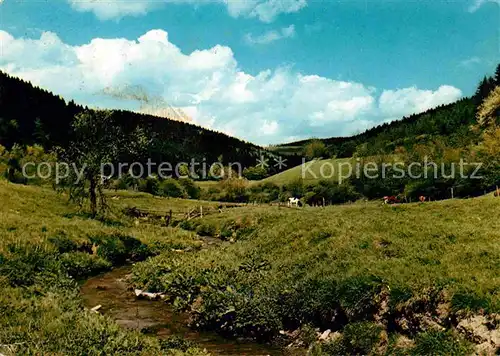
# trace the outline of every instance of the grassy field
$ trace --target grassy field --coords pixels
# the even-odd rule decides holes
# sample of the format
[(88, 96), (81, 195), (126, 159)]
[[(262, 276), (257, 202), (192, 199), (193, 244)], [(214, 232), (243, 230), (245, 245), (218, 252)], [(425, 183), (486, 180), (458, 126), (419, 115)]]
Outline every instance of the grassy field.
[[(158, 198), (147, 194), (130, 192), (108, 192), (112, 211), (106, 220), (93, 220), (66, 201), (68, 197), (45, 188), (17, 185), (0, 181), (0, 282), (2, 289), (0, 300), (0, 352), (6, 354), (201, 354), (199, 349), (182, 347), (183, 351), (142, 334), (121, 330), (112, 320), (85, 310), (78, 293), (78, 281), (135, 259), (133, 283), (141, 289), (166, 292), (174, 306), (192, 312), (194, 325), (230, 336), (248, 336), (263, 340), (280, 340), (280, 330), (300, 330), (302, 346), (315, 345), (315, 329), (339, 331), (341, 336), (316, 347), (315, 355), (356, 354), (469, 354), (473, 346), (457, 328), (459, 321), (470, 315), (491, 315), (500, 311), (500, 201), (490, 195), (475, 199), (392, 206), (360, 202), (348, 205), (297, 209), (272, 206), (246, 206), (181, 222), (175, 227), (164, 227), (155, 222), (125, 216), (122, 209), (134, 206), (162, 211), (203, 206), (217, 206), (218, 202)], [(217, 247), (202, 250), (199, 236), (214, 237), (226, 241)], [(192, 252), (177, 253), (180, 249)]]
[[(234, 335), (248, 335), (265, 339), (275, 337), (279, 330), (293, 330), (307, 324), (321, 329), (344, 330), (344, 338), (324, 347), (326, 354), (348, 353), (465, 354), (470, 352), (470, 345), (454, 330), (459, 319), (467, 315), (499, 313), (500, 304), (500, 201), (489, 196), (470, 200), (453, 200), (422, 204), (410, 204), (391, 207), (372, 203), (363, 203), (323, 208), (292, 209), (273, 207), (258, 207), (238, 209), (229, 213), (184, 223), (181, 227), (206, 235), (216, 236), (235, 241), (217, 249), (199, 251), (194, 254), (173, 257), (170, 253), (157, 256), (135, 267), (136, 286), (167, 292), (176, 305), (193, 310), (199, 326)], [(411, 338), (410, 346), (401, 346), (397, 341), (402, 335)], [(370, 344), (358, 345), (359, 338), (373, 340)], [(380, 327), (387, 334), (380, 336)]]
[[(324, 176), (337, 182), (340, 175), (341, 176), (346, 177), (349, 172), (348, 164), (355, 164), (355, 159), (349, 158), (342, 159), (337, 159), (315, 160), (306, 163), (303, 169), (302, 165), (294, 167), (269, 177), (255, 183), (262, 183), (271, 182), (280, 185), (286, 184), (298, 179), (302, 178), (305, 183), (314, 183), (320, 181), (322, 176)], [(321, 174), (321, 169), (323, 170), (323, 174)]]
[[(113, 199), (115, 217), (102, 221), (91, 220), (66, 201), (67, 197), (60, 195), (49, 189), (11, 184), (0, 180), (0, 287), (2, 291), (0, 298), (0, 353), (7, 355), (15, 354), (26, 355), (58, 354), (71, 355), (138, 354), (149, 355), (165, 354), (180, 355), (184, 353), (138, 333), (124, 331), (107, 318), (84, 309), (79, 294), (78, 280), (110, 269), (114, 265), (124, 264), (127, 259), (141, 260), (149, 256), (172, 249), (199, 248), (201, 243), (195, 234), (186, 231), (141, 223), (137, 224), (120, 214), (121, 207)], [(200, 355), (200, 350), (190, 349), (185, 354)], [(142, 194), (137, 200), (147, 199)], [(152, 205), (157, 200), (150, 198)]]

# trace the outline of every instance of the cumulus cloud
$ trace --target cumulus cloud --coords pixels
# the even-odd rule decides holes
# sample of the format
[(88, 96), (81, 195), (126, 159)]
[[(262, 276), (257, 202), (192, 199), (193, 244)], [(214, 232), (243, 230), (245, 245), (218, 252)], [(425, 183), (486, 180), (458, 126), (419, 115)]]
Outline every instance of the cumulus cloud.
[(388, 116), (395, 117), (399, 117), (409, 115), (415, 113), (422, 112), (442, 104), (448, 104), (458, 99), (462, 94), (460, 90), (452, 86), (444, 85), (439, 87), (437, 91), (425, 90), (420, 90), (414, 87), (396, 90), (386, 90), (382, 92), (379, 101), (379, 107), (382, 113)]
[(292, 13), (298, 11), (307, 5), (307, 0), (143, 0), (139, 1), (121, 0), (66, 0), (71, 4), (74, 9), (84, 12), (92, 12), (99, 18), (103, 20), (118, 19), (127, 16), (139, 16), (147, 13), (166, 4), (190, 4), (195, 6), (218, 3), (226, 6), (229, 14), (234, 17), (255, 17), (264, 22), (272, 22), (280, 13)]
[(282, 142), (291, 137), (331, 136), (348, 135), (391, 119), (417, 112), (458, 99), (462, 94), (457, 88), (444, 85), (434, 91), (412, 88), (379, 91), (360, 83), (340, 81), (315, 75), (305, 75), (287, 67), (268, 69), (254, 75), (247, 73), (240, 68), (231, 48), (221, 45), (185, 53), (169, 40), (168, 33), (162, 30), (151, 30), (135, 40), (119, 38), (109, 39), (96, 38), (80, 47), (65, 44), (55, 33), (43, 32), (39, 39), (15, 38), (5, 31), (0, 31), (0, 41), (3, 51), (0, 60), (0, 69), (30, 81), (65, 97), (93, 107), (121, 108), (139, 111), (143, 103), (131, 95), (118, 99), (109, 92), (119, 92), (124, 88), (142, 88), (136, 96), (155, 98), (155, 102), (182, 109), (195, 123), (218, 130), (261, 144)]
[(278, 31), (276, 30), (272, 30), (258, 36), (255, 36), (249, 33), (245, 36), (245, 40), (250, 44), (267, 44), (283, 39), (290, 38), (295, 36), (295, 25), (289, 25), (291, 26), (285, 27)]

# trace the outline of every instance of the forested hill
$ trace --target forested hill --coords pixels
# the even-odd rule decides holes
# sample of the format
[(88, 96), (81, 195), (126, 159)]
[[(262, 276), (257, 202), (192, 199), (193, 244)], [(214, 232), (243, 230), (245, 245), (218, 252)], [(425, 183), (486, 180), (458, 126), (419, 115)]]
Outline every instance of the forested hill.
[[(8, 148), (16, 144), (26, 145), (39, 144), (49, 149), (55, 146), (67, 146), (71, 141), (71, 125), (73, 117), (86, 108), (76, 104), (72, 100), (68, 103), (64, 99), (45, 90), (34, 86), (30, 83), (4, 73), (0, 71), (0, 144)], [(148, 135), (151, 142), (148, 154), (154, 161), (175, 162), (206, 159), (207, 162), (220, 161), (224, 163), (233, 162), (239, 162), (245, 167), (256, 165), (256, 158), (264, 151), (261, 147), (224, 134), (191, 124), (128, 111), (115, 110), (114, 114), (118, 123), (128, 130), (140, 127)]]
[[(449, 146), (459, 148), (467, 146), (477, 138), (477, 134), (470, 130), (470, 126), (476, 123), (475, 114), (478, 106), (488, 95), (496, 85), (500, 85), (500, 66), (499, 64), (494, 77), (486, 77), (481, 81), (475, 94), (470, 98), (464, 98), (453, 103), (436, 107), (422, 113), (412, 115), (399, 120), (377, 126), (357, 135), (350, 137), (338, 137), (319, 139), (327, 146), (328, 156), (336, 156), (340, 158), (349, 157), (356, 153), (361, 156), (369, 156), (394, 153), (396, 147), (403, 147), (409, 149), (418, 144), (426, 144), (437, 140)], [(280, 145), (274, 148), (276, 152), (301, 152), (311, 139)]]

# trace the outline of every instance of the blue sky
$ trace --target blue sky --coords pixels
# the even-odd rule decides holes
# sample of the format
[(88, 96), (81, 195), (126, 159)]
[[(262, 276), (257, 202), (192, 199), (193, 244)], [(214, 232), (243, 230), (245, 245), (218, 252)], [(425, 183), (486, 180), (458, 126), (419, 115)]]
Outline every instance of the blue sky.
[(90, 106), (120, 108), (166, 115), (173, 110), (182, 109), (192, 122), (262, 144), (276, 143), (314, 136), (319, 137), (350, 135), (382, 122), (388, 121), (472, 94), (481, 77), (492, 72), (500, 60), (500, 1), (472, 0), (453, 1), (353, 0), (336, 1), (306, 0), (160, 0), (148, 1), (113, 0), (101, 1), (59, 0), (55, 1), (5, 0), (0, 3), (0, 69), (24, 78), (64, 96)]

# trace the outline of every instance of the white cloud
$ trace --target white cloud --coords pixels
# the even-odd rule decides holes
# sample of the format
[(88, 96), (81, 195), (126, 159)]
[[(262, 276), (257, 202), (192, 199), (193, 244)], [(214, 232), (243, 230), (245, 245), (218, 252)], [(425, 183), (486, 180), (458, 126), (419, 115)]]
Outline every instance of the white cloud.
[(473, 13), (475, 12), (485, 4), (488, 3), (495, 3), (500, 5), (500, 0), (472, 0), (472, 2), (468, 9), (469, 12)]
[(291, 38), (295, 36), (295, 25), (290, 25), (290, 26), (282, 28), (280, 31), (272, 30), (258, 36), (254, 36), (251, 34), (247, 34), (245, 37), (246, 41), (251, 44), (268, 44), (282, 39)]
[[(145, 103), (159, 112), (164, 112), (163, 104), (182, 109), (195, 123), (231, 134), (261, 144), (281, 142), (291, 137), (325, 137), (351, 134), (383, 122), (390, 118), (396, 118), (456, 100), (462, 95), (459, 89), (445, 85), (435, 90), (422, 90), (414, 87), (395, 90), (386, 90), (379, 96), (376, 89), (359, 83), (335, 80), (315, 75), (304, 75), (288, 67), (268, 69), (254, 75), (247, 73), (239, 67), (231, 48), (219, 45), (185, 54), (170, 41), (167, 32), (153, 29), (136, 40), (96, 38), (82, 46), (65, 45), (55, 33), (45, 32), (36, 40), (12, 37), (9, 33), (0, 30), (0, 43), (2, 50), (0, 69), (23, 78), (63, 96), (89, 106), (141, 110)], [(128, 95), (109, 95), (122, 92), (124, 88), (131, 88)]]
[(261, 132), (266, 135), (272, 135), (276, 133), (278, 131), (279, 127), (278, 123), (276, 121), (272, 121), (268, 122), (269, 121), (264, 121), (262, 127)]
[(109, 0), (102, 1), (98, 0), (94, 1), (84, 0), (68, 0), (75, 10), (86, 12), (93, 12), (99, 19), (105, 20), (127, 16), (134, 16), (145, 15), (148, 11), (152, 9), (154, 5), (154, 1), (131, 1)]
[(218, 3), (226, 6), (230, 15), (234, 17), (255, 17), (264, 22), (272, 22), (280, 13), (292, 13), (298, 11), (307, 5), (307, 0), (139, 0), (134, 1), (128, 0), (66, 0), (71, 4), (74, 9), (84, 12), (92, 12), (99, 18), (103, 20), (118, 19), (127, 16), (137, 16), (144, 15), (150, 11), (160, 7), (166, 4), (191, 4), (195, 6)]
[(414, 87), (396, 90), (385, 90), (381, 95), (379, 101), (379, 107), (382, 113), (388, 116), (399, 117), (425, 111), (438, 105), (451, 103), (461, 97), (462, 93), (460, 90), (452, 86), (444, 85), (439, 87), (437, 91), (425, 90), (419, 90), (418, 88)]

